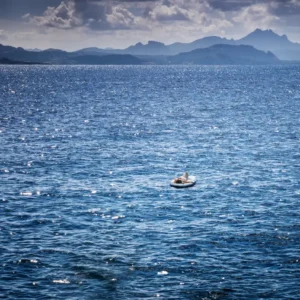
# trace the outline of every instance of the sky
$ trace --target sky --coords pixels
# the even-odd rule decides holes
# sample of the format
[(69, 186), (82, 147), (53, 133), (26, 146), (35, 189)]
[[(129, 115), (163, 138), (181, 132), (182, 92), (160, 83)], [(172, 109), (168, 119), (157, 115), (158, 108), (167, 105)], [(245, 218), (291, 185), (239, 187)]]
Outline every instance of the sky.
[(291, 41), (300, 43), (300, 0), (181, 0), (120, 0), (116, 1), (108, 0), (0, 0), (0, 44), (18, 46), (28, 49), (36, 48), (40, 49), (57, 48), (71, 51), (87, 47), (114, 48), (125, 48), (138, 42), (147, 43), (150, 39), (168, 44), (175, 42), (190, 42), (206, 36), (217, 36), (236, 39), (241, 38), (258, 28), (263, 29), (271, 29), (279, 35), (286, 34)]

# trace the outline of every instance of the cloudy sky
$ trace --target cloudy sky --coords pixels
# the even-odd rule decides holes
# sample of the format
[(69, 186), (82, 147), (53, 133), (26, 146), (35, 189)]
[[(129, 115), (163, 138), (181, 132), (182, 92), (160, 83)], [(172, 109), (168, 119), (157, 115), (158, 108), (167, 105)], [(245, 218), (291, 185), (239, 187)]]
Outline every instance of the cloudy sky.
[(286, 34), (291, 41), (300, 42), (300, 0), (120, 0), (116, 1), (108, 0), (0, 0), (0, 44), (42, 49), (57, 48), (69, 50), (75, 50), (86, 47), (94, 46), (103, 48), (108, 47), (123, 48), (136, 43), (151, 40), (161, 41), (167, 44), (178, 41), (183, 42), (189, 42), (202, 37), (214, 35), (230, 38), (241, 38), (257, 28), (270, 29), (281, 35)]

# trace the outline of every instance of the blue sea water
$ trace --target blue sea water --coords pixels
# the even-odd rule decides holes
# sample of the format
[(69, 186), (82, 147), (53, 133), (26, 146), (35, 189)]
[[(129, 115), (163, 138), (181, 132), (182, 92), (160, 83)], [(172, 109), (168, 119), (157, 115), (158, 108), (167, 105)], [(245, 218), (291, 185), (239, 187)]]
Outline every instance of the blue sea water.
[[(0, 298), (9, 299), (290, 299), (300, 299), (300, 92), (300, 66), (104, 66), (0, 66)], [(197, 185), (188, 189), (175, 189), (169, 186), (170, 180), (186, 171), (198, 177)]]

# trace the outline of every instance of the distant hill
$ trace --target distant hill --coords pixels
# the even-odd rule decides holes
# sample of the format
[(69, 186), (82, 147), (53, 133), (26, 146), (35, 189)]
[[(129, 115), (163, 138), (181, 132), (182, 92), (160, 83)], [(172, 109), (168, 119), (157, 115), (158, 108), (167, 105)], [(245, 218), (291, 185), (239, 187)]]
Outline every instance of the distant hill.
[(172, 54), (170, 49), (169, 48), (169, 47), (162, 43), (154, 41), (150, 41), (145, 45), (141, 43), (137, 43), (136, 45), (132, 46), (129, 47), (121, 51), (124, 53), (129, 53), (135, 55), (168, 55)]
[[(49, 49), (39, 52), (35, 52), (27, 51), (22, 48), (18, 48), (0, 45), (0, 59), (7, 59), (6, 63), (22, 62), (54, 64), (69, 64), (110, 65), (130, 65), (153, 64), (217, 64), (222, 65), (226, 64), (230, 65), (243, 64), (269, 64), (282, 63), (271, 53), (255, 49), (251, 46), (241, 45), (234, 45), (220, 44), (175, 55), (156, 55), (151, 52), (149, 48), (166, 49), (163, 45), (156, 43), (147, 43), (149, 44), (136, 46), (140, 49), (147, 47), (149, 55), (114, 54), (110, 54), (99, 52), (95, 49), (97, 54), (85, 54), (80, 51), (74, 52), (70, 52), (54, 49)], [(207, 39), (206, 42), (211, 43), (212, 39)], [(135, 51), (140, 52), (135, 47)], [(88, 53), (94, 53), (89, 50)], [(159, 50), (154, 53), (160, 53)]]
[(42, 51), (38, 52), (25, 50), (22, 48), (17, 48), (9, 46), (4, 46), (0, 44), (0, 59), (3, 60), (3, 64), (16, 64), (17, 62), (36, 63), (59, 64), (89, 64), (96, 65), (100, 64), (133, 65), (138, 65), (143, 64), (143, 60), (134, 56), (127, 54), (111, 54), (91, 55), (87, 54), (85, 55), (80, 52), (67, 52), (62, 50), (56, 49), (49, 49)]
[(13, 65), (27, 65), (38, 64), (40, 63), (33, 62), (17, 61), (11, 60), (6, 58), (2, 58), (1, 60), (0, 58), (0, 64)]
[(146, 44), (138, 43), (129, 47), (125, 49), (117, 49), (107, 48), (103, 49), (95, 47), (86, 48), (76, 51), (75, 53), (96, 55), (103, 54), (121, 54), (142, 55), (171, 55), (172, 53), (171, 49), (163, 43), (154, 41), (150, 41)]
[(43, 50), (36, 48), (34, 48), (30, 49), (32, 48), (28, 48), (24, 50), (35, 52), (39, 52), (43, 51)]
[(196, 40), (190, 43), (175, 43), (168, 46), (168, 47), (172, 53), (173, 54), (178, 54), (184, 52), (188, 52), (197, 49), (201, 48), (205, 48), (218, 44), (224, 44), (235, 45), (235, 41), (233, 40), (229, 40), (225, 38), (221, 38), (216, 36), (209, 36), (211, 37), (207, 37), (200, 39)]
[(218, 45), (214, 45), (210, 47), (202, 49), (197, 49), (190, 52), (182, 53), (168, 58), (169, 62), (175, 64), (218, 65), (235, 65), (268, 64), (277, 64), (280, 62), (275, 55), (270, 52), (266, 52), (258, 50), (251, 46), (241, 45), (237, 46), (233, 45), (220, 44)]
[(60, 50), (50, 49), (38, 52), (34, 51), (28, 51), (20, 47), (17, 48), (9, 46), (5, 46), (0, 44), (0, 59), (2, 58), (6, 58), (11, 60), (20, 61), (34, 62), (41, 63), (48, 63), (52, 64), (59, 63), (64, 59), (66, 59), (69, 55), (69, 53), (65, 51)]
[(114, 49), (106, 50), (108, 49), (102, 49), (95, 47), (90, 47), (88, 48), (84, 48), (73, 52), (74, 54), (85, 55), (95, 55), (113, 53), (114, 51)]

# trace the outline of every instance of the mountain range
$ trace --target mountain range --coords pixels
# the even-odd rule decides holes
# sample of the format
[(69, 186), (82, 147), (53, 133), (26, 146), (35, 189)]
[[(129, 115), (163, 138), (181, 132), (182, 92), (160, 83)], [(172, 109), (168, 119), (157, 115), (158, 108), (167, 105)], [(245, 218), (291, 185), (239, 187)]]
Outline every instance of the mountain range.
[(282, 63), (282, 60), (300, 61), (300, 44), (289, 41), (287, 37), (278, 35), (271, 30), (263, 30), (258, 29), (241, 39), (237, 40), (222, 38), (215, 36), (207, 37), (196, 40), (190, 43), (175, 43), (168, 45), (160, 42), (150, 41), (146, 44), (138, 43), (125, 49), (101, 49), (96, 47), (86, 48), (73, 52), (69, 52), (57, 49), (49, 49), (42, 51), (36, 49), (28, 50), (18, 47), (5, 46), (0, 44), (0, 63), (7, 63), (10, 61), (19, 63), (23, 62), (32, 63), (61, 64), (137, 64), (275, 64)]
[(300, 44), (289, 41), (286, 35), (281, 36), (275, 33), (271, 30), (266, 30), (256, 29), (256, 30), (244, 37), (238, 40), (222, 38), (215, 36), (205, 37), (194, 41), (190, 43), (179, 43), (179, 42), (168, 45), (166, 45), (160, 42), (150, 41), (146, 44), (138, 43), (125, 49), (109, 49), (111, 50), (97, 48), (95, 47), (82, 49), (76, 52), (84, 54), (100, 54), (109, 53), (139, 55), (176, 55), (183, 52), (189, 52), (196, 49), (205, 48), (218, 44), (237, 45), (247, 45), (252, 46), (259, 50), (266, 51), (270, 51), (276, 55), (281, 60), (300, 60)]

